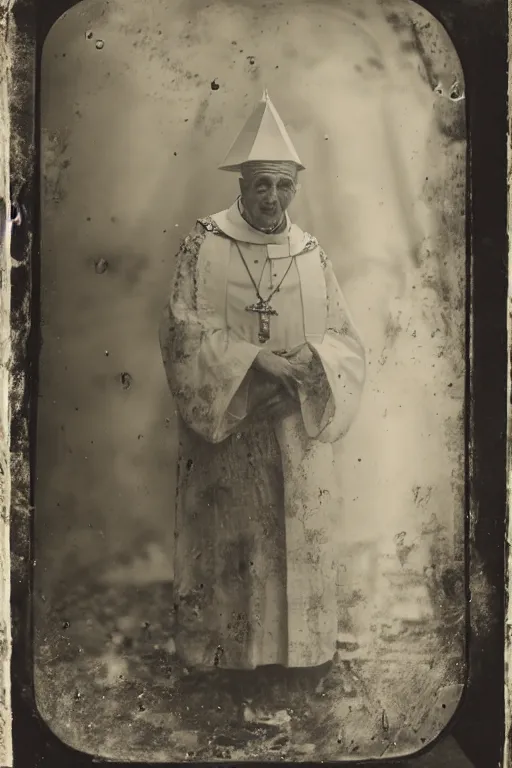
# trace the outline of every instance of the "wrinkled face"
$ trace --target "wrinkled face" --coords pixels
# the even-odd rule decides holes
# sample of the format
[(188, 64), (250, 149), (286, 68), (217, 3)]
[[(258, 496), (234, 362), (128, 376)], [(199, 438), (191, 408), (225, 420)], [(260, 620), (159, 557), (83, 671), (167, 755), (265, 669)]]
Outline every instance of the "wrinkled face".
[(242, 202), (248, 218), (252, 226), (263, 231), (269, 231), (275, 228), (282, 222), (285, 212), (295, 197), (297, 186), (297, 179), (296, 172), (284, 173), (265, 170), (261, 172), (255, 172), (240, 179), (240, 186), (242, 197)]

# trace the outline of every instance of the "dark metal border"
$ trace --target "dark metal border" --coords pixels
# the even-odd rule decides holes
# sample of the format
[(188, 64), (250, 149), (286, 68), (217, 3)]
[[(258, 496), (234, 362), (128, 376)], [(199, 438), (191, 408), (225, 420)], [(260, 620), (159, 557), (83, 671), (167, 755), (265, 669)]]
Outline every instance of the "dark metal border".
[[(473, 518), (468, 528), (469, 580), (472, 596), (469, 679), (464, 699), (451, 728), (452, 735), (477, 768), (499, 768), (502, 759), (504, 739), (504, 603), (506, 492), (507, 270), (507, 5), (506, 0), (423, 0), (419, 3), (446, 27), (461, 59), (466, 81), (469, 152), (468, 175), (468, 282), (473, 312), (471, 414), (467, 422), (468, 454), (473, 480), (468, 488)], [(9, 33), (13, 54), (11, 184), (11, 198), (22, 210), (21, 224), (13, 229), (11, 254), (13, 259), (11, 328), (13, 345), (11, 399), (11, 466), (12, 488), (11, 519), (11, 598), (13, 633), (12, 673), (14, 768), (38, 766), (89, 766), (100, 761), (63, 745), (38, 715), (33, 693), (31, 601), (32, 579), (33, 487), (35, 460), (35, 428), (37, 413), (37, 378), (40, 343), (39, 264), (39, 73), (43, 41), (56, 20), (77, 0), (15, 0), (9, 21)], [(441, 749), (445, 732), (421, 754), (408, 758), (374, 762), (380, 768), (393, 766), (437, 768), (448, 765)], [(475, 625), (475, 614), (485, 616), (483, 624)]]

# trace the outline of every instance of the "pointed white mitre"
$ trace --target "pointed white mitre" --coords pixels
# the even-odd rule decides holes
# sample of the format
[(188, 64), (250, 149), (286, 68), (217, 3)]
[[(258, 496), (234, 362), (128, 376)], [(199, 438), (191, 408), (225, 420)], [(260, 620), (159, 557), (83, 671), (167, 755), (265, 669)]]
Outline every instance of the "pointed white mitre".
[(284, 125), (266, 90), (265, 89), (261, 100), (247, 120), (240, 133), (230, 149), (223, 163), (218, 168), (222, 170), (240, 172), (242, 164), (251, 162), (292, 163), (300, 170), (305, 170)]

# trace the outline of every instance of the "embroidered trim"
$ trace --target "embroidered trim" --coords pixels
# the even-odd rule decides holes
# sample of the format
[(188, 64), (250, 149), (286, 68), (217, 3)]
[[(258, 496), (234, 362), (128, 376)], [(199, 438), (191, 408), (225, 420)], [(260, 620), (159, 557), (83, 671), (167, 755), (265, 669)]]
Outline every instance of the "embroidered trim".
[(306, 232), (304, 233), (307, 238), (305, 245), (300, 253), (308, 252), (315, 249), (319, 246), (318, 240), (313, 236)]
[(180, 242), (180, 251), (194, 258), (196, 257), (207, 233), (201, 231), (196, 227)]
[(173, 295), (175, 302), (181, 289), (180, 283), (186, 280), (187, 273), (190, 274), (193, 284), (193, 293), (194, 309), (197, 309), (197, 267), (199, 251), (205, 239), (206, 235), (205, 229), (200, 229), (197, 225), (181, 242), (179, 250), (181, 257), (181, 266), (178, 261), (178, 271), (175, 276)]
[(307, 239), (305, 244), (300, 254), (310, 252), (318, 248), (321, 264), (324, 270), (327, 266), (328, 262), (328, 258), (324, 250), (320, 246), (318, 240), (313, 236), (306, 232)]
[(328, 262), (328, 258), (325, 252), (319, 245), (318, 240), (314, 237), (306, 233), (308, 239), (304, 247), (298, 256), (304, 253), (310, 252), (318, 248), (321, 265), (324, 270), (327, 266)]
[(211, 233), (216, 235), (225, 236), (225, 235), (215, 222), (211, 216), (208, 216), (203, 218), (198, 219), (198, 223), (201, 224), (208, 233)]

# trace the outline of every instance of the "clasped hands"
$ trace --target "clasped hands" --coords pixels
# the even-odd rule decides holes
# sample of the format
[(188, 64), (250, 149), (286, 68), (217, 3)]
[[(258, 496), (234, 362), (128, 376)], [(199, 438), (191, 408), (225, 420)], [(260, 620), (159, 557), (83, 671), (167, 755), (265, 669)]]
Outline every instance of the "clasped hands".
[(253, 365), (254, 369), (265, 375), (271, 381), (278, 385), (277, 392), (259, 406), (258, 411), (267, 418), (272, 420), (281, 419), (297, 410), (299, 401), (298, 387), (307, 375), (309, 368), (309, 361), (312, 355), (307, 347), (308, 357), (307, 362), (301, 354), (293, 361), (288, 358), (266, 350), (260, 351), (256, 357)]

